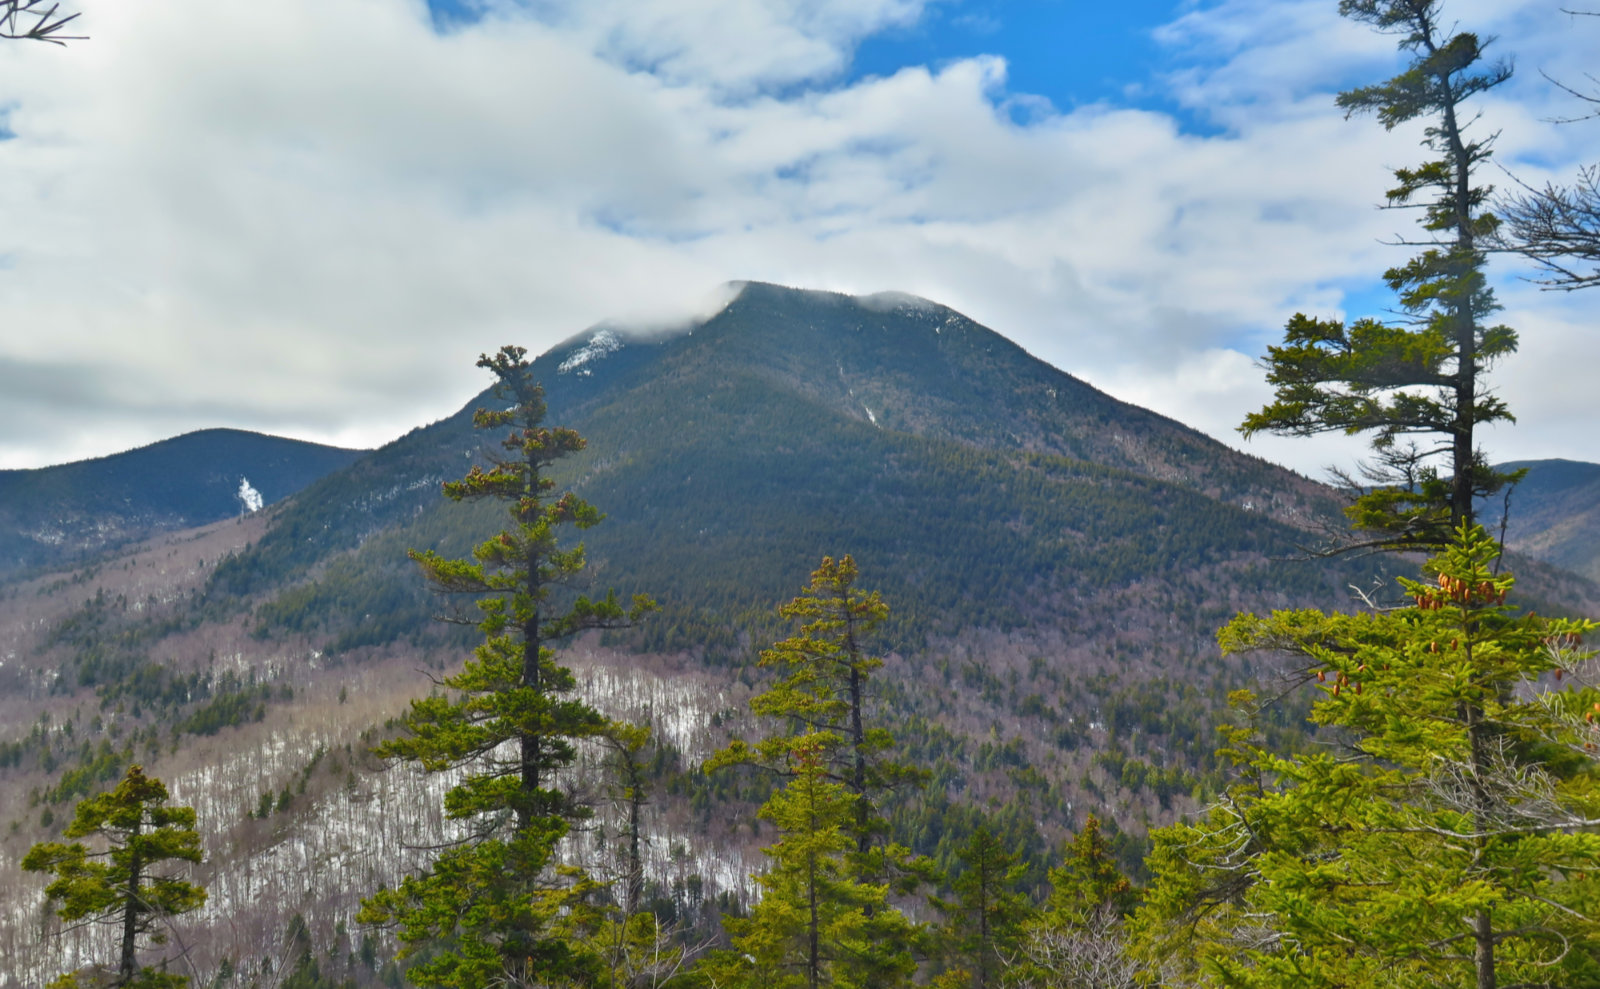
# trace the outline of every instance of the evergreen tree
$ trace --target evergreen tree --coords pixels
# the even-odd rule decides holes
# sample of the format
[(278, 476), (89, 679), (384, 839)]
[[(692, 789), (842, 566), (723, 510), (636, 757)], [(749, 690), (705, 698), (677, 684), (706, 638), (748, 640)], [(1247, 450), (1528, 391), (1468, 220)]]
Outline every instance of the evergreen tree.
[(652, 736), (651, 726), (614, 721), (608, 723), (599, 736), (606, 750), (611, 798), (622, 814), (618, 837), (622, 843), (620, 851), (620, 906), (625, 917), (631, 917), (640, 910), (645, 878), (643, 854), (643, 813), (650, 800), (651, 778), (644, 756)]
[(1098, 818), (1090, 814), (1080, 832), (1068, 846), (1063, 865), (1048, 872), (1052, 889), (1044, 909), (1025, 926), (1006, 984), (1017, 989), (1129, 989), (1136, 984), (1137, 967), (1127, 948), (1124, 920), (1135, 899), (1131, 884), (1118, 868), (1113, 850), (1102, 832)]
[(1474, 501), (1514, 478), (1489, 469), (1475, 445), (1476, 426), (1512, 418), (1505, 405), (1486, 388), (1483, 378), (1490, 364), (1516, 350), (1516, 332), (1485, 321), (1499, 308), (1485, 279), (1485, 244), (1498, 223), (1483, 207), (1491, 188), (1474, 184), (1474, 171), (1490, 157), (1493, 135), (1471, 140), (1467, 101), (1508, 79), (1512, 71), (1507, 63), (1482, 64), (1484, 43), (1471, 32), (1445, 36), (1438, 0), (1340, 0), (1342, 15), (1400, 36), (1400, 47), (1413, 56), (1404, 71), (1383, 83), (1345, 91), (1337, 99), (1348, 114), (1373, 113), (1388, 130), (1417, 118), (1429, 119), (1423, 144), (1437, 156), (1415, 167), (1396, 169), (1397, 185), (1387, 194), (1391, 207), (1420, 207), (1426, 238), (1409, 243), (1423, 250), (1408, 262), (1384, 273), (1407, 318), (1400, 326), (1365, 317), (1350, 324), (1296, 314), (1287, 325), (1284, 346), (1269, 348), (1265, 363), (1276, 401), (1245, 419), (1240, 431), (1303, 435), (1334, 431), (1371, 434), (1377, 460), (1364, 466), (1365, 479), (1346, 478), (1353, 489), (1367, 488), (1347, 511), (1357, 526), (1372, 535), (1366, 546), (1442, 548), (1455, 528), (1474, 519)]
[(855, 845), (856, 796), (830, 776), (829, 762), (838, 741), (822, 731), (793, 737), (780, 756), (787, 761), (788, 784), (764, 805), (759, 815), (779, 829), (780, 839), (765, 850), (772, 866), (756, 878), (762, 896), (747, 918), (724, 920), (734, 948), (712, 954), (700, 968), (702, 978), (721, 989), (823, 989), (888, 989), (909, 984), (917, 966), (909, 947), (917, 935), (915, 926), (887, 901), (888, 887), (858, 881), (846, 858)]
[(892, 758), (893, 735), (872, 721), (870, 682), (872, 674), (883, 662), (864, 647), (876, 626), (888, 617), (888, 607), (877, 592), (866, 593), (855, 588), (858, 569), (851, 555), (836, 560), (826, 556), (801, 594), (778, 609), (781, 616), (802, 623), (798, 633), (761, 652), (759, 666), (782, 670), (779, 681), (750, 700), (751, 712), (776, 720), (793, 730), (790, 734), (776, 733), (752, 746), (738, 739), (707, 763), (707, 770), (748, 762), (782, 773), (792, 773), (794, 746), (820, 747), (821, 773), (849, 790), (854, 818), (849, 825), (858, 877), (881, 877), (908, 859), (903, 849), (883, 849), (888, 828), (878, 804), (892, 790), (907, 785), (921, 786), (927, 774)]
[(1049, 870), (1051, 892), (1044, 911), (1044, 922), (1056, 926), (1086, 924), (1093, 915), (1106, 912), (1119, 917), (1132, 908), (1134, 897), (1131, 883), (1118, 868), (1113, 848), (1102, 832), (1099, 818), (1089, 813), (1082, 829), (1068, 846), (1063, 866)]
[(962, 871), (951, 883), (954, 900), (933, 899), (933, 903), (947, 918), (936, 934), (941, 954), (961, 967), (958, 972), (966, 978), (946, 978), (945, 984), (987, 989), (1000, 985), (1005, 960), (1014, 956), (1023, 924), (1032, 914), (1032, 904), (1018, 889), (1026, 868), (1019, 859), (987, 826), (981, 825), (972, 832), (960, 853)]
[(887, 901), (891, 888), (907, 891), (926, 878), (926, 864), (887, 839), (887, 825), (874, 803), (899, 785), (922, 782), (923, 774), (887, 756), (895, 741), (889, 731), (871, 723), (870, 677), (883, 661), (865, 651), (867, 637), (889, 612), (880, 595), (856, 590), (857, 566), (849, 555), (836, 560), (825, 556), (802, 593), (779, 609), (781, 616), (801, 622), (798, 633), (761, 652), (760, 666), (781, 669), (779, 681), (750, 700), (752, 711), (778, 721), (784, 728), (752, 746), (739, 739), (707, 761), (706, 770), (753, 763), (788, 780), (759, 814), (777, 827), (781, 839), (766, 850), (773, 867), (757, 878), (763, 896), (748, 918), (725, 920), (736, 950), (713, 955), (701, 969), (719, 985), (769, 985), (777, 972), (783, 986), (887, 987), (905, 983), (917, 967), (911, 950), (919, 929)]
[(1580, 659), (1574, 642), (1595, 623), (1516, 614), (1504, 603), (1513, 578), (1495, 572), (1496, 546), (1480, 528), (1462, 529), (1453, 545), (1428, 564), (1436, 582), (1401, 581), (1416, 606), (1389, 612), (1345, 615), (1305, 611), (1239, 616), (1219, 635), (1226, 650), (1279, 649), (1301, 657), (1324, 691), (1311, 717), (1341, 743), (1338, 748), (1292, 758), (1265, 749), (1247, 727), (1232, 730), (1227, 754), (1241, 766), (1241, 778), (1201, 820), (1157, 832), (1150, 864), (1155, 877), (1139, 922), (1148, 959), (1169, 969), (1170, 981), (1253, 987), (1415, 986), (1472, 985), (1478, 987), (1594, 985), (1600, 974), (1600, 792), (1593, 762), (1595, 690), (1559, 691), (1540, 686)]
[(52, 874), (56, 878), (46, 887), (45, 894), (61, 920), (108, 925), (120, 931), (120, 952), (116, 967), (100, 966), (64, 975), (51, 984), (53, 989), (82, 989), (104, 986), (132, 989), (183, 989), (188, 978), (137, 963), (140, 940), (160, 945), (166, 942), (166, 919), (203, 906), (207, 891), (163, 867), (172, 862), (199, 863), (202, 853), (193, 808), (167, 806), (168, 792), (161, 780), (146, 776), (141, 766), (133, 765), (113, 790), (81, 801), (63, 836), (69, 839), (96, 838), (103, 847), (95, 851), (80, 841), (36, 843), (20, 863), (25, 870)]
[(610, 886), (615, 906), (605, 912), (589, 942), (604, 962), (606, 989), (657, 989), (683, 981), (691, 957), (706, 945), (694, 945), (685, 938), (685, 925), (680, 922), (665, 922), (652, 910), (645, 908), (644, 827), (643, 814), (651, 798), (652, 768), (648, 756), (652, 733), (650, 725), (610, 721), (599, 736), (606, 752), (607, 788), (618, 822), (610, 837), (616, 842), (614, 876)]
[(597, 959), (577, 947), (574, 930), (593, 918), (583, 902), (597, 887), (581, 870), (557, 868), (554, 851), (573, 821), (587, 814), (559, 784), (556, 774), (574, 761), (576, 741), (597, 735), (607, 723), (590, 705), (571, 696), (576, 683), (570, 670), (558, 664), (549, 643), (585, 629), (621, 627), (655, 605), (641, 596), (626, 610), (611, 593), (599, 601), (580, 596), (564, 611), (549, 603), (552, 591), (577, 577), (585, 563), (583, 546), (561, 549), (557, 536), (564, 525), (584, 530), (602, 520), (600, 512), (570, 492), (554, 498), (547, 470), (556, 460), (583, 449), (584, 440), (573, 430), (544, 427), (545, 400), (521, 348), (509, 346), (477, 362), (496, 376), (495, 397), (510, 406), (474, 412), (477, 429), (510, 429), (501, 446), (510, 454), (443, 487), (453, 501), (492, 499), (507, 502), (512, 525), (478, 545), (471, 560), (448, 560), (431, 551), (411, 555), (437, 590), (476, 597), (484, 640), (460, 672), (441, 681), (448, 692), (413, 701), (401, 737), (377, 748), (387, 758), (409, 760), (432, 772), (464, 771), (444, 799), (448, 817), (467, 823), (465, 838), (437, 858), (431, 869), (363, 902), (361, 921), (397, 925), (405, 954), (431, 944), (430, 956), (407, 971), (418, 984), (460, 987), (540, 985), (593, 972)]

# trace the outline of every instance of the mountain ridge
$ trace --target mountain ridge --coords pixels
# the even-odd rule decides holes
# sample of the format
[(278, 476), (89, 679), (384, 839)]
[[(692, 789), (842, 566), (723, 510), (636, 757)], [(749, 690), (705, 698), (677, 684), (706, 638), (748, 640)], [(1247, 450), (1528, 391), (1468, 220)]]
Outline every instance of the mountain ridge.
[[(622, 553), (653, 574), (677, 575), (671, 558), (696, 561), (695, 573), (741, 568), (732, 590), (685, 600), (687, 611), (747, 610), (782, 593), (789, 585), (744, 566), (735, 544), (752, 526), (698, 517), (694, 506), (736, 502), (792, 571), (816, 563), (807, 557), (871, 547), (900, 562), (947, 605), (973, 592), (953, 569), (948, 547), (920, 553), (941, 538), (960, 548), (994, 588), (1009, 588), (1014, 621), (1025, 583), (1067, 565), (1040, 547), (1046, 529), (1062, 547), (1092, 545), (1114, 526), (1131, 557), (1172, 566), (1198, 553), (1209, 532), (1267, 526), (1279, 556), (1293, 549), (1288, 523), (1338, 515), (1327, 489), (1261, 459), (1234, 451), (1177, 422), (1128, 405), (1035, 358), (998, 334), (936, 303), (866, 306), (849, 296), (749, 283), (722, 311), (682, 333), (633, 335), (601, 323), (534, 359), (534, 375), (545, 383), (551, 423), (579, 427), (591, 444), (565, 477), (613, 518), (588, 536), (592, 559), (602, 568)], [(443, 508), (432, 488), (482, 458), (483, 439), (470, 430), (470, 409), (489, 400), (482, 394), (453, 416), (417, 430), (303, 491), (256, 546), (218, 569), (212, 587), (225, 594), (255, 594), (401, 523), (415, 526), (418, 547), (463, 554), (466, 542), (438, 542)], [(1158, 503), (1167, 511), (1221, 513), (1203, 526), (1125, 525), (1133, 506)], [(953, 510), (948, 499), (964, 507), (940, 530), (896, 533), (900, 520), (939, 517)], [(983, 485), (1025, 499), (1030, 507), (995, 508)], [(316, 609), (331, 617), (353, 590), (317, 597)], [(396, 555), (402, 548), (382, 541), (369, 552)], [(410, 580), (408, 571), (390, 566), (392, 580)], [(413, 593), (408, 613), (426, 610)], [(393, 586), (384, 597), (397, 602), (404, 592)], [(336, 572), (323, 583), (350, 582)], [(1093, 553), (1076, 563), (1092, 569)]]
[[(1600, 582), (1600, 465), (1558, 458), (1539, 460), (1520, 460), (1498, 465), (1497, 469), (1510, 471), (1527, 468), (1528, 475), (1510, 491), (1506, 541), (1509, 548)], [(1485, 509), (1497, 517), (1503, 507), (1490, 500)]]
[(367, 453), (239, 429), (217, 428), (199, 430), (114, 454), (40, 468), (0, 470), (0, 577), (37, 567), (59, 565), (160, 532), (193, 527), (275, 503), (319, 477), (350, 463)]

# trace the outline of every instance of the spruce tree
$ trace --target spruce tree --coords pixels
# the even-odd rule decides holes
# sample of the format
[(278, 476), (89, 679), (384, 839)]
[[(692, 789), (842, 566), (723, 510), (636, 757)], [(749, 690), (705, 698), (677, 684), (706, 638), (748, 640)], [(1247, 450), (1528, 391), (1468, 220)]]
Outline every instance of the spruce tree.
[(44, 893), (62, 921), (101, 924), (118, 930), (120, 950), (116, 966), (100, 965), (64, 975), (51, 984), (52, 989), (89, 989), (96, 986), (123, 989), (182, 989), (189, 984), (188, 978), (138, 963), (139, 943), (165, 944), (167, 918), (199, 908), (207, 900), (205, 888), (182, 879), (169, 863), (200, 863), (202, 852), (193, 808), (167, 806), (168, 792), (161, 780), (145, 775), (142, 767), (134, 764), (113, 790), (81, 801), (63, 836), (69, 839), (97, 838), (94, 849), (80, 841), (36, 843), (22, 860), (22, 869), (54, 875)]
[(604, 913), (589, 942), (605, 964), (607, 989), (659, 989), (680, 982), (692, 956), (706, 947), (684, 937), (689, 926), (682, 920), (664, 922), (645, 902), (645, 836), (644, 811), (650, 802), (655, 773), (650, 761), (652, 734), (650, 725), (611, 721), (599, 736), (606, 755), (605, 766), (607, 795), (615, 824), (601, 836), (613, 847), (609, 878), (612, 904)]
[(746, 918), (728, 918), (723, 921), (732, 941), (732, 950), (712, 953), (698, 970), (708, 983), (727, 989), (891, 989), (909, 984), (917, 966), (911, 950), (917, 927), (888, 903), (888, 886), (859, 881), (847, 858), (855, 846), (856, 796), (833, 778), (828, 766), (837, 741), (822, 731), (792, 737), (783, 752), (789, 782), (762, 807), (759, 815), (777, 828), (780, 838), (765, 850), (772, 866), (756, 877), (762, 896)]
[(986, 825), (975, 828), (958, 855), (963, 870), (951, 883), (953, 900), (933, 899), (932, 904), (947, 917), (936, 935), (940, 956), (960, 967), (944, 975), (941, 985), (992, 989), (1000, 984), (1006, 961), (1015, 956), (1023, 924), (1033, 913), (1031, 902), (1018, 888), (1026, 869), (1019, 859)]
[(1124, 918), (1133, 905), (1134, 893), (1130, 882), (1121, 872), (1098, 820), (1092, 813), (1079, 833), (1067, 847), (1063, 865), (1048, 872), (1052, 889), (1044, 908), (1025, 925), (1005, 984), (1016, 989), (1131, 989), (1137, 982), (1138, 965), (1129, 953)]
[(1349, 115), (1372, 113), (1387, 130), (1421, 117), (1428, 120), (1423, 143), (1435, 156), (1417, 166), (1395, 169), (1396, 186), (1388, 192), (1389, 206), (1421, 209), (1424, 239), (1405, 242), (1423, 249), (1409, 261), (1384, 273), (1405, 317), (1397, 326), (1372, 317), (1346, 322), (1297, 314), (1287, 324), (1284, 345), (1270, 348), (1264, 361), (1276, 400), (1246, 418), (1240, 430), (1247, 437), (1261, 431), (1305, 436), (1326, 432), (1371, 435), (1375, 458), (1349, 486), (1360, 493), (1347, 513), (1368, 536), (1360, 545), (1388, 548), (1440, 548), (1448, 543), (1455, 528), (1474, 520), (1474, 502), (1514, 478), (1489, 468), (1475, 444), (1477, 426), (1513, 418), (1504, 403), (1487, 388), (1483, 377), (1491, 364), (1517, 348), (1515, 331), (1486, 322), (1499, 308), (1485, 278), (1485, 245), (1498, 223), (1484, 207), (1491, 188), (1475, 182), (1475, 172), (1490, 157), (1493, 135), (1472, 139), (1469, 100), (1507, 80), (1512, 72), (1507, 63), (1484, 63), (1484, 41), (1468, 31), (1447, 36), (1438, 0), (1340, 0), (1342, 15), (1395, 35), (1412, 60), (1401, 73), (1382, 83), (1341, 92), (1337, 102)]
[[(1428, 582), (1401, 581), (1414, 606), (1388, 612), (1349, 615), (1302, 611), (1238, 616), (1219, 636), (1228, 651), (1271, 649), (1298, 656), (1323, 691), (1311, 717), (1338, 745), (1296, 757), (1270, 751), (1245, 727), (1232, 730), (1226, 754), (1241, 766), (1240, 778), (1202, 818), (1157, 832), (1150, 864), (1154, 877), (1140, 922), (1148, 958), (1190, 981), (1243, 987), (1428, 986), (1593, 986), (1600, 978), (1600, 789), (1594, 767), (1596, 690), (1553, 690), (1553, 679), (1587, 657), (1575, 644), (1595, 623), (1518, 614), (1505, 603), (1514, 578), (1496, 571), (1497, 548), (1481, 528), (1463, 528), (1452, 546), (1430, 561)], [(1243, 692), (1237, 700), (1250, 712), (1254, 700)]]
[(889, 612), (879, 593), (858, 591), (856, 562), (848, 555), (836, 560), (826, 556), (801, 594), (778, 609), (781, 616), (800, 622), (799, 632), (761, 652), (759, 665), (782, 671), (778, 681), (750, 701), (752, 711), (776, 722), (779, 730), (753, 745), (738, 739), (706, 762), (707, 771), (744, 763), (761, 767), (788, 781), (760, 812), (779, 829), (780, 840), (766, 850), (774, 867), (757, 878), (763, 897), (748, 919), (727, 921), (737, 951), (712, 957), (705, 968), (728, 985), (770, 986), (759, 974), (780, 971), (791, 986), (891, 986), (903, 983), (916, 970), (912, 950), (918, 928), (887, 901), (890, 891), (906, 892), (926, 879), (926, 864), (887, 839), (888, 828), (877, 803), (898, 786), (919, 784), (925, 775), (892, 758), (893, 735), (873, 721), (871, 676), (883, 663), (867, 649), (869, 636)]
[(776, 722), (785, 728), (752, 745), (738, 739), (707, 763), (708, 770), (745, 762), (784, 774), (792, 773), (795, 745), (821, 746), (821, 771), (827, 779), (843, 784), (852, 796), (853, 820), (847, 825), (860, 878), (882, 877), (907, 860), (903, 849), (885, 849), (888, 825), (881, 813), (881, 801), (897, 788), (922, 785), (928, 774), (891, 757), (894, 736), (874, 720), (871, 678), (883, 661), (866, 649), (875, 628), (888, 617), (888, 607), (878, 592), (864, 592), (854, 587), (859, 571), (850, 554), (836, 560), (825, 556), (802, 593), (778, 609), (782, 617), (800, 622), (799, 631), (760, 653), (759, 666), (782, 671), (777, 682), (750, 700), (751, 711)]
[(598, 961), (580, 945), (575, 929), (591, 918), (584, 901), (597, 887), (581, 870), (558, 867), (555, 850), (574, 820), (587, 816), (556, 776), (575, 759), (577, 742), (600, 733), (607, 723), (589, 704), (575, 697), (572, 671), (557, 663), (549, 643), (585, 629), (621, 627), (654, 606), (641, 596), (627, 610), (611, 592), (597, 601), (580, 595), (564, 610), (551, 603), (552, 592), (576, 578), (586, 562), (582, 543), (563, 549), (558, 540), (563, 527), (586, 529), (602, 520), (599, 512), (573, 493), (552, 496), (551, 464), (585, 447), (575, 430), (546, 427), (543, 388), (534, 381), (523, 348), (508, 346), (477, 362), (496, 376), (494, 398), (509, 405), (474, 412), (476, 428), (508, 431), (489, 470), (476, 466), (462, 479), (444, 484), (444, 495), (454, 501), (505, 501), (512, 525), (476, 546), (472, 559), (450, 560), (430, 551), (410, 554), (438, 591), (475, 597), (484, 639), (460, 672), (442, 679), (443, 692), (412, 702), (401, 737), (377, 747), (382, 756), (416, 763), (429, 772), (461, 771), (460, 780), (445, 794), (446, 815), (466, 825), (461, 840), (438, 856), (430, 869), (364, 901), (361, 921), (396, 925), (407, 956), (428, 945), (428, 957), (407, 972), (420, 985), (461, 987), (538, 985), (592, 975)]
[(1043, 922), (1055, 926), (1084, 926), (1097, 914), (1107, 913), (1118, 917), (1130, 910), (1135, 900), (1132, 885), (1118, 867), (1111, 843), (1104, 837), (1099, 819), (1093, 814), (1089, 814), (1082, 829), (1068, 845), (1062, 866), (1049, 870), (1051, 892), (1044, 911)]

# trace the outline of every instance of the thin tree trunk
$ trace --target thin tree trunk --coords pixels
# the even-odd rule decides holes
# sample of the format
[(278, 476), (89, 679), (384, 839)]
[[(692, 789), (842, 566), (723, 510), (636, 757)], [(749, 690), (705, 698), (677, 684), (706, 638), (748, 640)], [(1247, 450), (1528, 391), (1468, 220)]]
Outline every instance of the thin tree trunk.
[(870, 850), (869, 820), (871, 809), (867, 801), (865, 740), (863, 706), (864, 683), (859, 663), (859, 647), (856, 641), (854, 621), (847, 592), (838, 599), (844, 617), (846, 657), (850, 667), (849, 690), (850, 697), (851, 737), (853, 757), (851, 786), (856, 798), (855, 814), (857, 851), (863, 856)]
[(637, 910), (642, 894), (643, 869), (640, 842), (642, 787), (640, 768), (630, 760), (628, 764), (630, 778), (628, 839), (628, 873), (625, 893), (627, 915), (632, 916)]
[[(141, 911), (141, 878), (142, 863), (136, 850), (130, 859), (128, 884), (124, 906), (123, 928), (118, 981), (117, 986), (126, 986), (132, 983), (137, 973), (136, 942), (139, 915)], [(130, 845), (136, 845), (141, 829), (142, 815), (135, 821), (128, 841)]]
[[(1473, 275), (1471, 269), (1476, 240), (1472, 229), (1471, 160), (1464, 143), (1455, 110), (1456, 98), (1446, 75), (1436, 77), (1442, 92), (1443, 124), (1454, 181), (1451, 197), (1456, 232), (1455, 257), (1451, 260), (1449, 274), (1460, 290), (1447, 304), (1459, 361), (1455, 371), (1452, 457), (1451, 528), (1472, 524), (1475, 516), (1473, 464), (1477, 366)], [(1431, 20), (1423, 20), (1425, 44), (1430, 54), (1438, 54)], [(1468, 269), (1458, 275), (1455, 271), (1459, 266)]]
[(808, 989), (818, 989), (820, 981), (820, 947), (819, 914), (816, 871), (816, 857), (814, 851), (808, 854), (808, 907), (809, 911), (808, 928)]
[[(541, 687), (539, 610), (537, 605), (540, 586), (537, 551), (530, 545), (524, 565), (526, 569), (525, 590), (533, 604), (531, 613), (523, 626), (523, 658), (520, 686), (536, 691)], [(533, 798), (541, 783), (540, 764), (542, 754), (541, 737), (537, 730), (530, 731), (524, 726), (519, 740), (520, 756), (520, 779), (523, 801), (517, 809), (518, 831), (525, 832), (531, 827)], [(530, 454), (528, 460), (528, 497), (537, 498), (540, 492), (540, 471)]]

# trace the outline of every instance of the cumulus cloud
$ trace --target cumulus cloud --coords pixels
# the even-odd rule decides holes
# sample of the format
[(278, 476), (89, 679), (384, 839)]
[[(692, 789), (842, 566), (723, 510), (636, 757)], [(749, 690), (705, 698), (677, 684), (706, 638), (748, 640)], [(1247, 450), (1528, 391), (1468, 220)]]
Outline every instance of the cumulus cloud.
[[(1409, 218), (1377, 210), (1391, 166), (1418, 160), (1417, 133), (1344, 120), (1330, 100), (1338, 86), (1380, 77), (1399, 64), (1390, 40), (1340, 21), (1323, 0), (1236, 0), (1190, 9), (1160, 33), (1181, 69), (1151, 82), (1184, 112), (1094, 104), (1060, 111), (1010, 87), (998, 54), (852, 81), (843, 73), (860, 41), (924, 16), (924, 0), (502, 0), (477, 4), (478, 19), (439, 27), (417, 0), (283, 0), (270, 4), (88, 0), (83, 19), (93, 39), (66, 48), (0, 47), (0, 105), (6, 106), (0, 161), (0, 410), (0, 466), (20, 466), (109, 451), (193, 427), (239, 425), (351, 445), (377, 443), (457, 408), (482, 384), (472, 358), (511, 340), (537, 351), (611, 316), (633, 326), (672, 324), (720, 305), (706, 295), (732, 279), (761, 279), (849, 292), (909, 291), (961, 309), (1066, 370), (1237, 443), (1229, 428), (1264, 397), (1252, 360), (1296, 309), (1332, 314), (1404, 252), (1383, 245)], [(1502, 127), (1506, 159), (1538, 182), (1596, 157), (1596, 132), (1542, 123), (1554, 101), (1527, 58), (1581, 80), (1581, 47), (1559, 37), (1546, 4), (1484, 2), (1457, 14), (1489, 25), (1507, 53), (1528, 51), (1517, 89), (1485, 105), (1485, 126)], [(1524, 421), (1504, 442), (1507, 455), (1547, 446), (1600, 461), (1597, 442), (1541, 417), (1571, 415), (1559, 366), (1594, 366), (1598, 346), (1579, 332), (1583, 299), (1556, 299), (1509, 280), (1508, 302), (1526, 325), (1524, 351), (1498, 374)], [(1326, 447), (1287, 443), (1281, 456), (1308, 470), (1335, 459)]]

